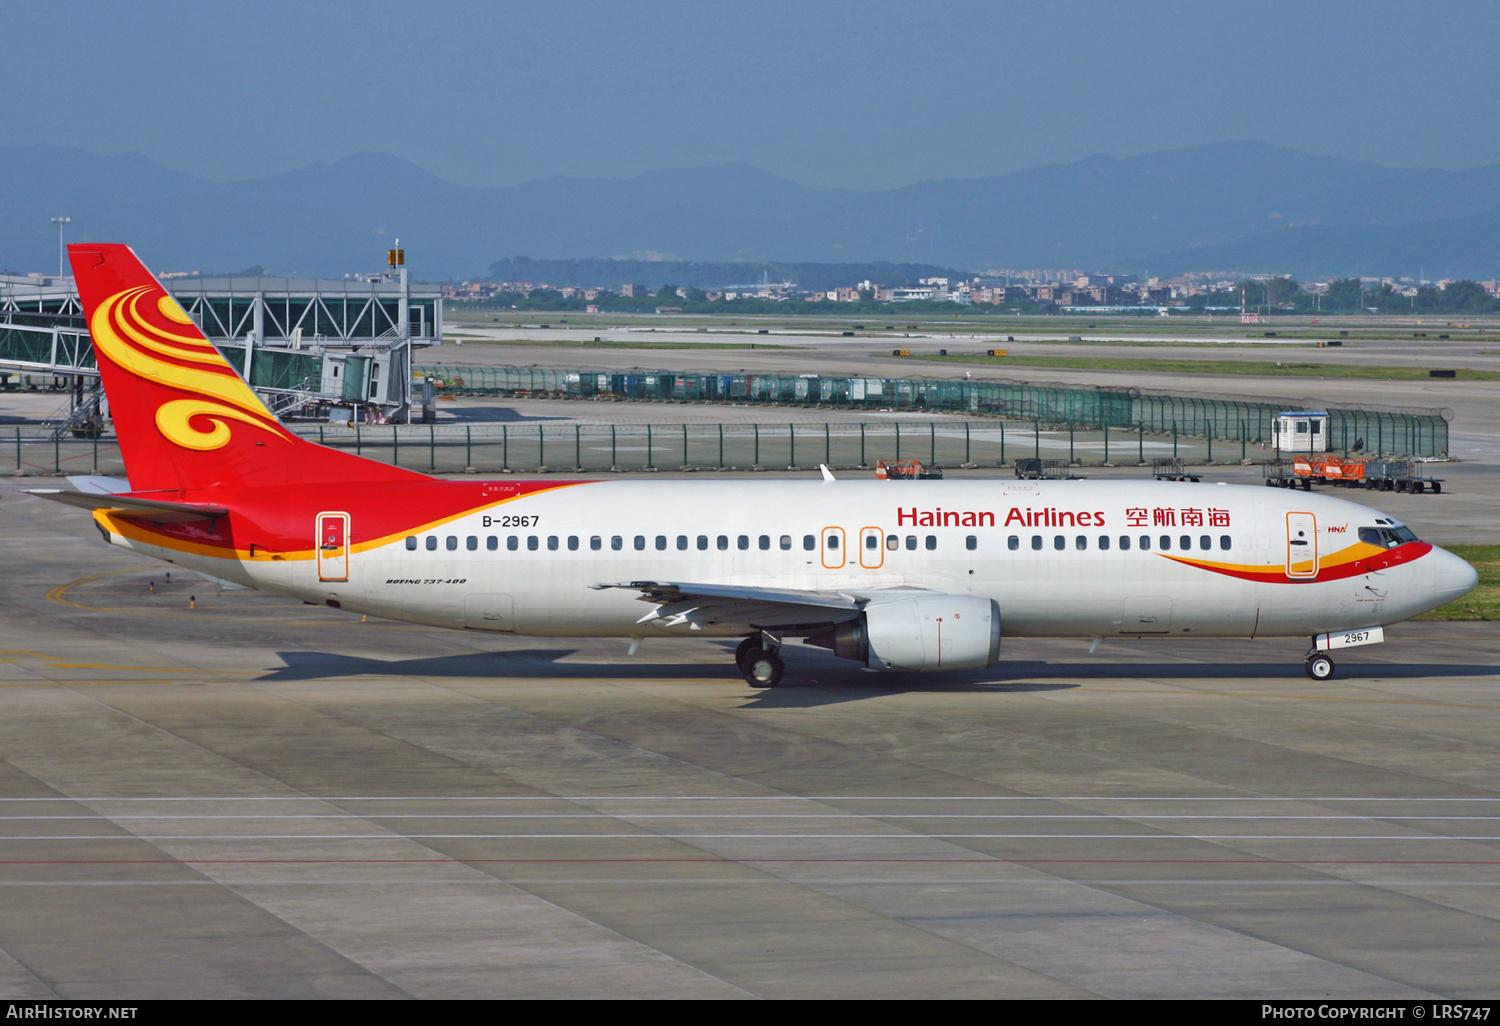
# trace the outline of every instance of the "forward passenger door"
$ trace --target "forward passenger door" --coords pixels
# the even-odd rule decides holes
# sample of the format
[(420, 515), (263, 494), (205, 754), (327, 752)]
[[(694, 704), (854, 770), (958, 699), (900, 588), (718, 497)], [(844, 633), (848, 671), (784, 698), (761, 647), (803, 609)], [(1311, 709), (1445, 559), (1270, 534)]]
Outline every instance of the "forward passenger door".
[(1290, 512), (1286, 514), (1287, 538), (1286, 574), (1289, 579), (1311, 580), (1317, 577), (1319, 568), (1316, 519), (1314, 514), (1306, 512)]

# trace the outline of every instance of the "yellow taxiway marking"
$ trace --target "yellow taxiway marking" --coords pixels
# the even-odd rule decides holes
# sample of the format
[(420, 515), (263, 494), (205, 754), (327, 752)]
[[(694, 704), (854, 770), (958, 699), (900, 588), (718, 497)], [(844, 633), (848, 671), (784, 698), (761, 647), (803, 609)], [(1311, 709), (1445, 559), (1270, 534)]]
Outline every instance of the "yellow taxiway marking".
[(1414, 705), (1482, 709), (1500, 709), (1500, 706), (1425, 700), (1321, 695), (1306, 694), (1300, 695), (1243, 693), (1187, 690), (1176, 691), (1157, 689), (1096, 688), (1080, 686), (1076, 690), (1104, 693), (1148, 694), (1187, 697), (1238, 697), (1266, 699)]
[[(536, 682), (549, 684), (605, 684), (609, 685), (630, 684), (722, 684), (731, 683), (721, 678), (684, 678), (667, 681), (657, 678), (547, 678), (511, 678), (509, 682)], [(190, 682), (179, 680), (140, 680), (52, 681), (43, 680), (30, 682), (0, 682), (0, 688), (87, 687), (137, 686), (147, 685), (189, 686)], [(384, 675), (351, 675), (346, 677), (315, 678), (293, 681), (281, 680), (263, 682), (270, 684), (316, 684), (343, 681), (390, 681)], [(442, 682), (412, 677), (409, 682), (427, 686), (454, 686), (452, 682)], [(496, 682), (489, 678), (470, 678), (474, 684), (492, 684)], [(252, 684), (261, 682), (247, 681)]]
[[(733, 685), (733, 681), (723, 678), (687, 678), (517, 677), (507, 678), (479, 677), (436, 680), (415, 675), (407, 677), (407, 681), (425, 686), (457, 687), (492, 687), (531, 682), (553, 685), (582, 684), (622, 685), (701, 684)], [(1112, 689), (1079, 687), (1073, 690), (1100, 693), (1146, 694), (1180, 698), (1203, 697), (1240, 697), (1294, 701), (1301, 700), (1431, 706), (1462, 709), (1500, 710), (1500, 706), (1436, 701), (1307, 695), (1154, 690), (1150, 689)], [(181, 686), (187, 683), (181, 680), (117, 680), (0, 682), (0, 688), (124, 686), (157, 685)], [(280, 680), (262, 682), (268, 684), (299, 683), (303, 685), (354, 681), (395, 683), (400, 674), (350, 674), (292, 681)], [(198, 671), (246, 675), (251, 676), (276, 671)], [(252, 685), (262, 681), (246, 681)]]
[(222, 674), (245, 674), (252, 675), (261, 671), (243, 671), (204, 669), (195, 667), (175, 668), (128, 666), (105, 664), (50, 662), (50, 666), (61, 669), (69, 669), (82, 668), (106, 670), (155, 672)]
[(119, 681), (45, 681), (0, 683), (0, 688), (85, 687), (155, 685), (170, 685), (181, 686), (187, 683), (180, 680), (123, 680)]
[[(60, 661), (65, 657), (25, 650), (0, 650), (0, 655), (18, 655), (29, 656), (46, 662), (50, 667), (60, 669), (89, 669), (114, 670), (128, 672), (157, 672), (252, 675), (266, 671), (261, 670), (251, 671), (219, 670), (190, 667), (177, 668), (173, 667), (158, 667), (124, 666), (112, 664), (81, 663)], [(22, 661), (18, 659), (0, 659), (0, 663), (18, 663)]]
[(286, 621), (247, 617), (182, 614), (120, 607), (102, 607), (81, 602), (65, 597), (73, 588), (106, 578), (126, 574), (148, 572), (140, 569), (129, 569), (82, 577), (53, 588), (46, 595), (47, 600), (82, 610), (152, 618), (188, 620), (196, 622), (212, 622), (307, 627), (316, 627), (322, 629), (346, 629), (355, 628), (391, 631), (428, 631), (441, 628), (376, 624), (361, 622), (346, 622), (339, 620), (315, 621)]

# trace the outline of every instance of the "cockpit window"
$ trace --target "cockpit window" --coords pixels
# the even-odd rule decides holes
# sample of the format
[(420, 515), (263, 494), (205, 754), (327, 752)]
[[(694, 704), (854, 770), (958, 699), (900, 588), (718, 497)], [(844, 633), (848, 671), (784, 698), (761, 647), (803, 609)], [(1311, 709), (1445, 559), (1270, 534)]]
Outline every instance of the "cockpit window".
[(1362, 527), (1359, 531), (1360, 541), (1369, 544), (1376, 545), (1386, 548), (1393, 548), (1404, 543), (1417, 540), (1416, 535), (1409, 528), (1402, 526), (1393, 527)]

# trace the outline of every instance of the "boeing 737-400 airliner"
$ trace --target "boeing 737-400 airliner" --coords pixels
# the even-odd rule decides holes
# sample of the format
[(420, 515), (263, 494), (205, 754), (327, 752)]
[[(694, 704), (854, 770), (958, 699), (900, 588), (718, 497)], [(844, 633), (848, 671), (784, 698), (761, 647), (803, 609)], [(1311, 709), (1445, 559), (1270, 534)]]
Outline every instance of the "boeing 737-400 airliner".
[(68, 247), (128, 476), (128, 487), (36, 490), (36, 494), (89, 509), (106, 542), (229, 581), (358, 613), (441, 627), (530, 635), (639, 638), (653, 634), (741, 639), (736, 662), (750, 685), (769, 688), (781, 681), (783, 641), (795, 637), (871, 668), (911, 671), (973, 670), (998, 662), (1002, 631), (1015, 636), (1238, 638), (1309, 636), (1307, 674), (1320, 681), (1334, 673), (1330, 650), (1383, 640), (1383, 628), (1462, 596), (1478, 582), (1474, 569), (1377, 510), (1327, 496), (1240, 486), (1139, 481), (942, 480), (910, 485), (867, 480), (753, 481), (441, 480), (314, 444), (286, 430), (126, 245), (85, 244)]

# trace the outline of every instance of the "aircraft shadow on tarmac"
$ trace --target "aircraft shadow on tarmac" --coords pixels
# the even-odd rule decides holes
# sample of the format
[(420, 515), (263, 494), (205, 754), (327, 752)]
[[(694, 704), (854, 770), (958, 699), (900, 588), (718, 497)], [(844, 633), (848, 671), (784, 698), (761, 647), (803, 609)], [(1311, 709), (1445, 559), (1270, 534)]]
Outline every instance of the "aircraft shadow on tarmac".
[[(350, 677), (406, 677), (419, 679), (522, 680), (550, 679), (645, 680), (698, 680), (722, 677), (726, 683), (742, 683), (732, 664), (732, 648), (726, 648), (724, 662), (682, 663), (656, 663), (633, 659), (614, 661), (561, 661), (576, 654), (576, 649), (529, 649), (388, 660), (313, 651), (278, 651), (285, 665), (256, 679), (256, 683), (323, 680)], [(941, 674), (871, 673), (829, 655), (800, 649), (791, 658), (782, 686), (772, 690), (752, 690), (752, 707), (811, 707), (912, 692), (947, 693), (1013, 693), (1066, 690), (1080, 686), (1074, 683), (997, 678), (996, 669), (1009, 673), (1009, 667)]]
[[(1230, 680), (1285, 678), (1290, 686), (1319, 687), (1304, 680), (1299, 665), (1288, 663), (1051, 662), (1032, 660), (1003, 661), (990, 669), (937, 674), (871, 673), (819, 651), (800, 647), (788, 653), (788, 668), (781, 688), (756, 693), (757, 706), (819, 705), (919, 691), (935, 694), (985, 692), (999, 694), (1067, 690), (1083, 686), (1077, 681)], [(394, 677), (496, 680), (517, 679), (680, 680), (724, 677), (727, 682), (738, 678), (730, 663), (732, 650), (726, 645), (725, 662), (665, 663), (633, 659), (594, 661), (575, 659), (577, 648), (542, 648), (397, 659), (381, 659), (313, 651), (279, 651), (284, 666), (256, 679), (260, 683), (356, 677)], [(1347, 665), (1339, 675), (1351, 680), (1500, 676), (1500, 666), (1489, 664), (1369, 663)]]

